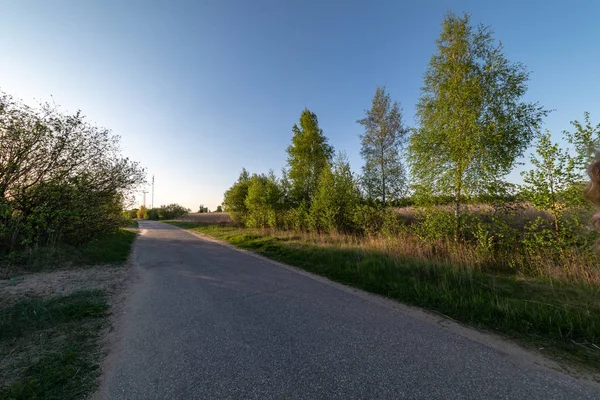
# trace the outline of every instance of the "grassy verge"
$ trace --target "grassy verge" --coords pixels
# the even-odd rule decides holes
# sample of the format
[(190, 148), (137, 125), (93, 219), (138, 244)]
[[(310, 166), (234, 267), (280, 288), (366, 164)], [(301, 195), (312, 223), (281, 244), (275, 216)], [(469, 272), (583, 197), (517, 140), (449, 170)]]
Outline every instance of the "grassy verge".
[(334, 237), (315, 243), (297, 234), (241, 229), (226, 225), (212, 225), (189, 222), (168, 222), (174, 225), (200, 232), (274, 259), (329, 278), (338, 282), (441, 313), (459, 321), (480, 328), (489, 329), (535, 347), (545, 354), (600, 372), (600, 286), (583, 282), (568, 282), (522, 276), (499, 275), (473, 269), (457, 267), (448, 263), (420, 259), (352, 243), (344, 238)]
[(81, 291), (69, 295), (46, 298), (30, 298), (0, 310), (0, 399), (77, 399), (82, 398), (94, 389), (99, 370), (98, 364), (99, 356), (97, 341), (102, 328), (107, 324), (105, 318), (108, 305), (102, 292), (96, 291)]
[(113, 263), (124, 263), (127, 259), (133, 242), (136, 236), (134, 231), (127, 229), (121, 229), (116, 232), (94, 240), (79, 247), (61, 246), (36, 248), (21, 252), (14, 252), (5, 257), (0, 258), (0, 279), (6, 279), (23, 274), (67, 268), (73, 266), (77, 267)]
[[(99, 373), (100, 349), (99, 339), (108, 326), (108, 308), (107, 293), (100, 290), (84, 290), (65, 295), (46, 297), (38, 296), (20, 297), (7, 293), (0, 296), (0, 400), (17, 399), (83, 399), (95, 389)], [(0, 274), (11, 276), (34, 272), (68, 268), (82, 270), (93, 264), (123, 264), (127, 259), (136, 234), (129, 230), (121, 230), (77, 248), (38, 249), (27, 255), (25, 262), (9, 269), (0, 270)], [(1, 304), (3, 298), (7, 299), (9, 306)], [(28, 278), (14, 278), (15, 283)], [(94, 288), (94, 281), (89, 284)]]

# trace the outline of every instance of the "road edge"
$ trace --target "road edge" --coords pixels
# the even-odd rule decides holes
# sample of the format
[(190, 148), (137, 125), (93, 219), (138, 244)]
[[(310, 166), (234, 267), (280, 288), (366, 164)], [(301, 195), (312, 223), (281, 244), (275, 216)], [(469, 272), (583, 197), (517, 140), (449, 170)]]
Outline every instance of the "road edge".
[(533, 349), (529, 349), (500, 334), (465, 325), (443, 314), (430, 310), (426, 310), (415, 306), (411, 306), (392, 299), (333, 281), (323, 276), (312, 273), (297, 267), (274, 260), (249, 250), (243, 249), (203, 233), (178, 227), (170, 224), (165, 224), (206, 241), (226, 247), (232, 250), (246, 254), (278, 267), (286, 269), (290, 271), (364, 299), (395, 310), (408, 316), (430, 324), (438, 326), (452, 333), (495, 350), (503, 354), (514, 358), (522, 363), (533, 365), (538, 368), (547, 369), (565, 376), (581, 380), (594, 385), (600, 388), (600, 373), (595, 373), (572, 366), (562, 364), (539, 353)]

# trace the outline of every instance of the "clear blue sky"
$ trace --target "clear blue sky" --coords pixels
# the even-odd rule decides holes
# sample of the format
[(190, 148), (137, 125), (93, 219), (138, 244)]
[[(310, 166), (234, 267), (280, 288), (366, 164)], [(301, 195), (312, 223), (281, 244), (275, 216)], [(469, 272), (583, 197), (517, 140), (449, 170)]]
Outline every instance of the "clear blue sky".
[(355, 122), (369, 106), (376, 85), (386, 85), (393, 98), (402, 103), (406, 124), (413, 125), (414, 107), (445, 11), (471, 12), (473, 22), (492, 25), (510, 60), (523, 62), (532, 72), (528, 98), (556, 111), (546, 121), (546, 126), (558, 137), (572, 119), (581, 119), (584, 111), (590, 111), (594, 122), (600, 121), (600, 1), (579, 1), (306, 1), (122, 1), (0, 0), (0, 89), (30, 103), (52, 99), (68, 111), (82, 110), (95, 124), (109, 128), (121, 136), (125, 155), (141, 162), (156, 179), (155, 205), (176, 202), (195, 209), (202, 203), (213, 209), (221, 202), (223, 192), (236, 179), (242, 166), (253, 172), (279, 171), (284, 165), (292, 128), (304, 106), (317, 113), (321, 126), (335, 149), (348, 152), (354, 171), (360, 171), (359, 140), (360, 127)]

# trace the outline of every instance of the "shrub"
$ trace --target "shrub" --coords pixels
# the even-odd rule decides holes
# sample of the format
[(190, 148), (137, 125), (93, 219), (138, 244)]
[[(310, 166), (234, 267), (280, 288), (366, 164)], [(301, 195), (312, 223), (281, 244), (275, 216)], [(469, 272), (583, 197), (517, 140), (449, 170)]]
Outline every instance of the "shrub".
[(365, 234), (371, 236), (378, 234), (382, 231), (384, 219), (383, 216), (384, 210), (381, 205), (373, 204), (360, 204), (355, 207), (352, 217), (355, 225)]
[(308, 230), (309, 224), (309, 207), (303, 199), (297, 207), (289, 210), (284, 214), (284, 228), (299, 231), (304, 231)]
[(247, 227), (269, 227), (274, 228), (282, 225), (283, 193), (275, 176), (271, 173), (269, 176), (263, 175), (255, 175), (251, 178), (245, 202), (246, 207), (248, 214), (246, 220)]
[(427, 207), (420, 209), (417, 218), (419, 223), (413, 224), (413, 228), (416, 235), (422, 240), (432, 240), (434, 241), (447, 238), (451, 238), (453, 235), (455, 223), (455, 215), (445, 210), (434, 207)]
[(151, 209), (147, 209), (144, 215), (144, 219), (153, 220), (159, 220), (159, 209), (157, 208), (153, 208)]
[(120, 155), (118, 138), (109, 131), (87, 123), (81, 114), (67, 115), (48, 105), (44, 105), (37, 109), (30, 108), (0, 93), (0, 205), (0, 216), (3, 220), (3, 227), (0, 231), (0, 253), (6, 253), (20, 248), (64, 243), (79, 244), (115, 230), (122, 224), (124, 199), (144, 180), (144, 171), (135, 163)]
[(141, 207), (137, 210), (136, 215), (138, 219), (146, 219), (146, 215), (148, 210), (145, 206), (139, 206)]
[(224, 194), (223, 206), (225, 211), (229, 212), (232, 220), (236, 222), (244, 223), (248, 213), (245, 200), (248, 194), (248, 190), (250, 183), (250, 176), (247, 170), (243, 169), (238, 179)]
[(163, 220), (168, 220), (180, 218), (188, 214), (190, 210), (176, 203), (173, 203), (168, 205), (164, 205), (157, 209), (158, 215), (158, 219)]
[(316, 192), (310, 208), (309, 223), (310, 230), (328, 232), (343, 232), (350, 233), (356, 230), (352, 214), (360, 200), (360, 195), (357, 184), (345, 155), (339, 154), (332, 167), (327, 166), (322, 170)]

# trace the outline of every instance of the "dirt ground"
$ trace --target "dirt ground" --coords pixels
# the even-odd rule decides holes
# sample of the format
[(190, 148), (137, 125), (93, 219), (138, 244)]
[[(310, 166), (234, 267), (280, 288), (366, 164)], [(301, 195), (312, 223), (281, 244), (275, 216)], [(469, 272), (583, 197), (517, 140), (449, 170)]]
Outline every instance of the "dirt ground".
[(126, 265), (112, 265), (108, 264), (78, 269), (61, 270), (28, 274), (6, 280), (0, 280), (0, 305), (7, 306), (15, 303), (27, 297), (36, 296), (50, 297), (56, 295), (67, 295), (79, 290), (104, 290), (110, 296), (120, 291), (127, 283), (132, 270)]

